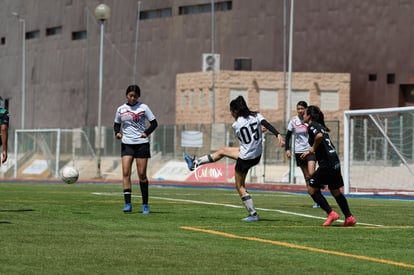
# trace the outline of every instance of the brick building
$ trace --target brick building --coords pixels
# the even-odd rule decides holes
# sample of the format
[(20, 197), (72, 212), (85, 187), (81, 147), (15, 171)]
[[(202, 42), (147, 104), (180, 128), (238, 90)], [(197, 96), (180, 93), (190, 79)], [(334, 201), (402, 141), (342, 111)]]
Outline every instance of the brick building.
[[(213, 99), (212, 84), (212, 72), (187, 73), (177, 75), (176, 100), (176, 124), (214, 123), (232, 123), (233, 119), (229, 112), (229, 102), (238, 95), (243, 95), (251, 110), (258, 110), (270, 121), (276, 122), (285, 121), (285, 109), (284, 74), (279, 72), (257, 72), (235, 71), (217, 71), (214, 77), (215, 100)], [(343, 111), (350, 109), (350, 74), (316, 73), (293, 73), (292, 78), (292, 92), (291, 96), (292, 106), (291, 116), (296, 114), (296, 102), (304, 100), (311, 104), (320, 106), (324, 112), (327, 120), (337, 120), (343, 123)]]

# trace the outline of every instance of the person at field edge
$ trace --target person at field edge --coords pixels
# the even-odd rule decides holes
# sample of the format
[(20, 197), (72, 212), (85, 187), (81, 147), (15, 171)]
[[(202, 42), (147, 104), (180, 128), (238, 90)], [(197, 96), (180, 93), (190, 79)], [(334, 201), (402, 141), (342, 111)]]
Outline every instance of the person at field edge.
[(319, 166), (311, 176), (309, 184), (310, 190), (310, 195), (313, 199), (327, 214), (327, 218), (323, 225), (324, 226), (329, 226), (336, 220), (339, 218), (338, 213), (333, 210), (324, 196), (321, 191), (327, 185), (330, 191), (330, 192), (336, 201), (345, 216), (344, 226), (351, 226), (355, 225), (357, 221), (351, 212), (346, 198), (339, 189), (344, 186), (339, 159), (334, 146), (328, 134), (329, 128), (325, 125), (323, 112), (316, 106), (311, 105), (306, 108), (304, 115), (304, 121), (308, 123), (309, 143), (311, 146), (308, 151), (304, 152), (301, 156), (302, 160), (308, 157), (308, 155), (315, 154)]
[[(310, 146), (308, 140), (308, 133), (307, 126), (303, 120), (303, 115), (308, 104), (304, 101), (299, 101), (296, 106), (297, 113), (298, 114), (291, 118), (288, 124), (287, 131), (285, 138), (285, 149), (287, 158), (291, 158), (292, 154), (291, 147), (290, 148), (291, 142), (292, 133), (294, 133), (294, 145), (293, 145), (296, 163), (300, 167), (304, 177), (309, 194), (310, 193), (309, 186), (309, 182), (311, 174), (315, 171), (316, 163), (316, 158), (314, 154), (310, 154), (304, 159), (301, 158), (302, 153), (308, 151)], [(319, 206), (316, 202), (313, 206), (313, 208), (318, 208)]]
[(233, 130), (240, 143), (240, 147), (223, 147), (213, 153), (205, 155), (199, 158), (190, 158), (184, 151), (184, 157), (190, 171), (194, 170), (199, 166), (208, 163), (216, 162), (224, 157), (227, 157), (236, 160), (235, 171), (235, 186), (242, 201), (248, 213), (247, 217), (242, 220), (252, 222), (259, 221), (259, 216), (255, 209), (251, 195), (248, 192), (245, 185), (246, 176), (250, 168), (258, 164), (261, 158), (262, 152), (262, 125), (271, 132), (278, 138), (280, 146), (284, 147), (284, 140), (280, 133), (269, 123), (265, 119), (260, 113), (251, 111), (242, 96), (239, 96), (230, 102), (230, 112), (235, 121), (232, 125)]
[[(133, 161), (135, 159), (142, 199), (142, 214), (149, 214), (149, 207), (148, 203), (149, 195), (149, 183), (147, 175), (147, 168), (148, 160), (151, 156), (150, 152), (149, 135), (157, 128), (158, 124), (156, 119), (149, 106), (139, 101), (141, 94), (140, 89), (138, 85), (129, 85), (126, 90), (126, 94), (127, 102), (117, 108), (115, 115), (114, 126), (114, 130), (116, 138), (121, 140), (122, 173), (123, 193), (125, 204), (123, 211), (127, 213), (132, 211), (131, 195), (132, 193), (131, 174)], [(147, 129), (146, 127), (146, 120), (150, 121)]]
[(2, 146), (1, 161), (2, 164), (6, 162), (8, 158), (8, 141), (9, 121), (10, 121), (9, 114), (8, 110), (5, 108), (5, 104), (4, 100), (1, 96), (0, 99), (0, 136), (1, 134), (0, 141), (0, 146)]

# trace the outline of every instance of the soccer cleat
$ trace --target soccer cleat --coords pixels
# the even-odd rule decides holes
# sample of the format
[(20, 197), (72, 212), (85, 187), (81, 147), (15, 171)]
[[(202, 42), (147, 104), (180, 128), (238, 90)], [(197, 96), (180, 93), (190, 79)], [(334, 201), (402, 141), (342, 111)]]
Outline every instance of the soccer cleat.
[(150, 210), (149, 212), (149, 205), (147, 204), (143, 204), (142, 207), (142, 214), (146, 215), (149, 214)]
[(123, 211), (125, 213), (133, 211), (132, 210), (132, 204), (130, 203), (126, 203), (124, 208)]
[(316, 203), (311, 207), (315, 209), (321, 207), (317, 204), (319, 203)]
[(183, 155), (186, 162), (189, 170), (192, 171), (194, 171), (195, 166), (194, 164), (195, 156), (193, 159), (185, 152), (184, 151)]
[(323, 224), (323, 226), (327, 226), (331, 225), (334, 221), (338, 219), (339, 217), (338, 213), (336, 213), (333, 209), (328, 215), (326, 220)]
[(242, 221), (251, 222), (256, 222), (260, 220), (259, 216), (257, 215), (251, 215), (247, 216), (248, 217), (242, 219)]
[(354, 216), (350, 215), (352, 216), (350, 216), (346, 218), (344, 224), (342, 225), (346, 227), (348, 226), (352, 226), (356, 224), (357, 222)]

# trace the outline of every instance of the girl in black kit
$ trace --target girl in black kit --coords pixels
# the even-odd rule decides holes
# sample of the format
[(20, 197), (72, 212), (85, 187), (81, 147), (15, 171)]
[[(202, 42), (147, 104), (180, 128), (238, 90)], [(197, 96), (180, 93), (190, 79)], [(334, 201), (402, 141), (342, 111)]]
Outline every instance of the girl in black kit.
[(319, 204), (322, 209), (328, 214), (327, 219), (323, 224), (323, 226), (329, 226), (340, 217), (331, 207), (326, 199), (320, 191), (327, 185), (332, 195), (335, 199), (341, 210), (345, 216), (344, 226), (351, 226), (356, 224), (356, 220), (350, 211), (347, 200), (340, 190), (340, 188), (344, 186), (339, 159), (334, 146), (328, 134), (329, 130), (326, 126), (324, 120), (324, 116), (320, 109), (316, 106), (308, 106), (304, 115), (304, 121), (308, 123), (309, 143), (311, 146), (308, 151), (302, 154), (301, 158), (305, 158), (310, 154), (315, 154), (319, 166), (311, 177), (309, 185), (310, 189), (309, 192), (314, 201)]

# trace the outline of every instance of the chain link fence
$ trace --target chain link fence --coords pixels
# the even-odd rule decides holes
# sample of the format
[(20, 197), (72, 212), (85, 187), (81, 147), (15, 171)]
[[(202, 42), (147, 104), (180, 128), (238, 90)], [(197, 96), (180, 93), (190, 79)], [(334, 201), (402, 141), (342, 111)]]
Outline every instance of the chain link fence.
[[(9, 129), (9, 158), (6, 164), (1, 167), (1, 174), (3, 178), (23, 178), (27, 177), (44, 178), (58, 178), (60, 169), (66, 165), (73, 163), (84, 170), (82, 175), (91, 178), (96, 177), (97, 147), (97, 128), (79, 128), (75, 129)], [(215, 151), (224, 146), (239, 146), (239, 142), (233, 133), (231, 124), (215, 124), (160, 125), (151, 136), (151, 151), (153, 158), (149, 164), (157, 169), (170, 161), (183, 161), (183, 151), (192, 156), (201, 156)], [(270, 133), (264, 134), (263, 153), (261, 163), (251, 170), (248, 180), (252, 182), (291, 182), (302, 175), (296, 171), (293, 180), (289, 177), (289, 161), (285, 156), (284, 148), (280, 148), (277, 138)], [(113, 174), (120, 179), (120, 141), (116, 139), (112, 128), (102, 126), (101, 150), (103, 175), (109, 175)], [(331, 137), (340, 153), (339, 121), (327, 121)], [(228, 169), (234, 169), (230, 164), (235, 164), (234, 160), (224, 159), (218, 161), (227, 165)], [(271, 123), (284, 134), (282, 122)], [(151, 177), (156, 172), (150, 169), (147, 174)]]

